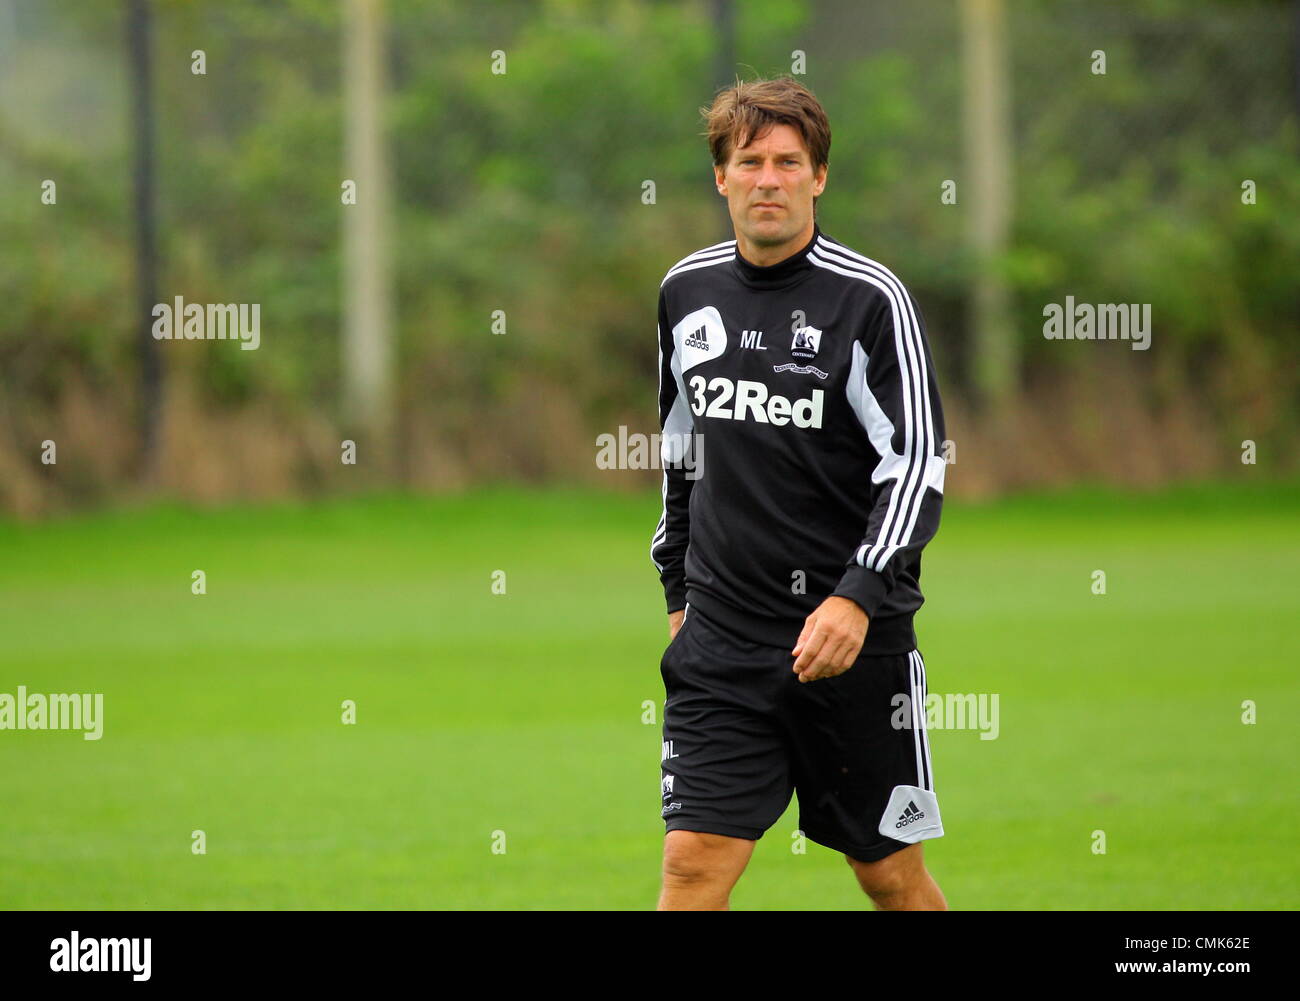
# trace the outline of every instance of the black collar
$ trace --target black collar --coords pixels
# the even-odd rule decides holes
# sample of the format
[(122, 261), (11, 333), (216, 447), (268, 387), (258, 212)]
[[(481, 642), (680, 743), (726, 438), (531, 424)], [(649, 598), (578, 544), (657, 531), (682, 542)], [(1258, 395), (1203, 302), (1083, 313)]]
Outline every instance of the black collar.
[(810, 252), (816, 245), (818, 239), (822, 234), (815, 221), (813, 235), (807, 245), (797, 252), (775, 264), (768, 266), (758, 266), (742, 257), (738, 243), (732, 268), (734, 272), (743, 283), (755, 289), (773, 289), (785, 287), (799, 280), (805, 273), (813, 268), (813, 264), (807, 259)]

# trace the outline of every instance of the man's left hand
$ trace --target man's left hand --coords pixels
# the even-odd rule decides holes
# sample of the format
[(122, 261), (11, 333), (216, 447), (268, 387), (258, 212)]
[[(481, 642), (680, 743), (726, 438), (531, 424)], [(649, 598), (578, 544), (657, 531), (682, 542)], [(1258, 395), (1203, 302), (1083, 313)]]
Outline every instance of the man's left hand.
[(796, 658), (793, 669), (800, 683), (840, 675), (852, 666), (863, 646), (869, 625), (868, 616), (858, 604), (850, 599), (838, 596), (830, 596), (809, 615), (792, 653)]

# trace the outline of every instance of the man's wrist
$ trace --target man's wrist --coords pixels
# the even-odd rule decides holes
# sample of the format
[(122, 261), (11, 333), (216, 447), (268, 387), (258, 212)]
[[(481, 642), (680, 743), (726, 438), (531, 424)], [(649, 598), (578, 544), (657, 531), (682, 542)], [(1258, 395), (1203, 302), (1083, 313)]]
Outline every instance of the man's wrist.
[(854, 599), (845, 595), (840, 595), (832, 594), (826, 599), (835, 598), (847, 602), (854, 608), (862, 613), (866, 617), (870, 617), (864, 608)]

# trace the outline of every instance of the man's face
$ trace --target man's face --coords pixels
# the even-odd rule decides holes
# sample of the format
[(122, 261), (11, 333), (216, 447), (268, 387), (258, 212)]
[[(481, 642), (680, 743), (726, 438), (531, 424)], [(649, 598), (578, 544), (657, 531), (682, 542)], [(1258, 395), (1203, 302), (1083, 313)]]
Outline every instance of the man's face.
[(718, 190), (727, 197), (731, 217), (737, 232), (757, 246), (781, 245), (793, 239), (810, 225), (813, 215), (813, 197), (821, 194), (825, 185), (827, 169), (825, 164), (814, 174), (809, 153), (798, 130), (788, 124), (775, 124), (760, 138), (751, 138), (746, 146), (735, 149), (724, 167), (714, 167)]

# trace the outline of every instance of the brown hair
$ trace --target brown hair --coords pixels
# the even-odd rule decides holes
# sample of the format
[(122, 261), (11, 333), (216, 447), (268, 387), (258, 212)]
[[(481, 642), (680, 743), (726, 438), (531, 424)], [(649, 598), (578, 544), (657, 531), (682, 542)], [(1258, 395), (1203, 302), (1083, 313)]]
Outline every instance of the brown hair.
[(828, 163), (831, 140), (830, 125), (823, 107), (809, 90), (789, 76), (768, 80), (736, 81), (734, 85), (721, 90), (716, 94), (711, 107), (699, 109), (707, 123), (707, 137), (714, 165), (721, 167), (727, 163), (734, 149), (744, 146), (776, 124), (787, 124), (799, 131), (809, 152), (814, 173)]

